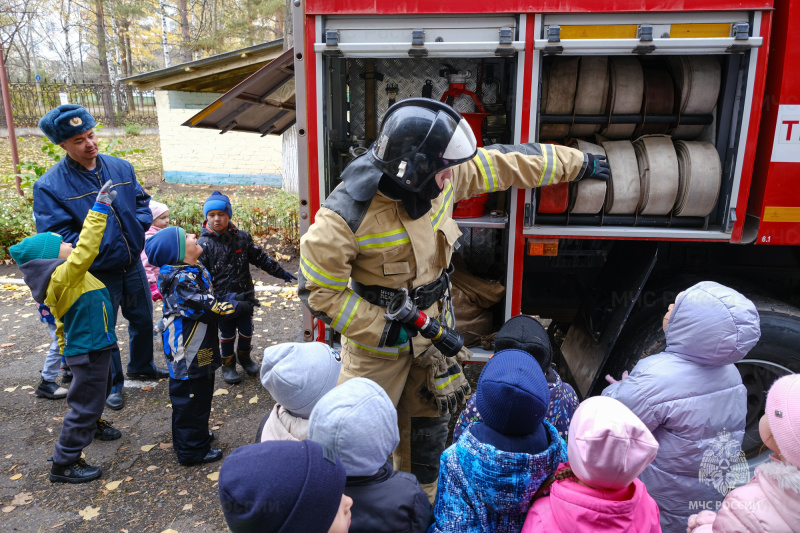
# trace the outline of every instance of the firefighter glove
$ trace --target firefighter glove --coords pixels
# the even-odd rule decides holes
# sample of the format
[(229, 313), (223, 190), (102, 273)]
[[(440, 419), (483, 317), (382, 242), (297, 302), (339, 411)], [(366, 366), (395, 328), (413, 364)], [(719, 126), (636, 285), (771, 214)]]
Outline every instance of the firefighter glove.
[(583, 179), (593, 179), (607, 181), (611, 178), (610, 165), (606, 160), (606, 156), (602, 155), (597, 155), (589, 153), (584, 153), (587, 159), (586, 164), (581, 173), (574, 181), (579, 181)]
[(417, 364), (431, 362), (427, 369), (426, 383), (420, 387), (418, 392), (424, 399), (435, 402), (440, 417), (449, 414), (456, 414), (465, 405), (467, 397), (471, 394), (471, 388), (467, 380), (457, 357), (445, 357), (433, 346), (422, 355), (435, 351), (440, 357), (426, 357), (417, 361)]

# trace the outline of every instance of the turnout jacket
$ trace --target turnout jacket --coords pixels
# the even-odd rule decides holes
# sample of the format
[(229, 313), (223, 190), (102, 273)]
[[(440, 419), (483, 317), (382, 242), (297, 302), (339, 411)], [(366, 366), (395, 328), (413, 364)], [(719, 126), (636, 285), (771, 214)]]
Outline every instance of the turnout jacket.
[(157, 329), (162, 331), (163, 346), (171, 378), (182, 380), (212, 375), (221, 364), (217, 322), (237, 316), (237, 302), (232, 298), (236, 295), (230, 294), (218, 298), (214, 296), (209, 272), (199, 261), (195, 266), (184, 263), (173, 265), (165, 265), (161, 267), (158, 282), (159, 290), (163, 296), (163, 317)]
[(92, 207), (102, 185), (108, 180), (112, 180), (112, 188), (118, 192), (110, 211), (106, 229), (96, 258), (90, 267), (90, 271), (122, 270), (139, 261), (144, 244), (145, 232), (152, 223), (152, 214), (149, 208), (150, 197), (137, 181), (133, 167), (129, 162), (109, 155), (97, 155), (96, 169), (89, 171), (67, 156), (46, 172), (34, 185), (33, 189), (35, 222), (38, 233), (49, 231), (60, 234), (63, 240), (76, 246), (85, 217)]
[(204, 223), (198, 243), (203, 249), (203, 253), (199, 259), (210, 271), (216, 290), (222, 293), (239, 293), (252, 291), (254, 287), (249, 268), (250, 263), (277, 278), (283, 279), (284, 269), (261, 248), (254, 243), (250, 234), (229, 222), (228, 231), (220, 234), (211, 229)]
[(88, 271), (97, 255), (111, 208), (105, 204), (95, 203), (93, 209), (88, 212), (80, 234), (79, 242), (67, 259), (36, 259), (19, 266), (26, 283), (30, 288), (34, 300), (49, 307), (56, 320), (57, 337), (62, 355), (68, 357), (111, 347), (117, 342), (114, 330), (115, 319), (109, 293), (105, 285)]
[[(454, 203), (476, 194), (504, 190), (512, 186), (523, 188), (537, 187), (574, 180), (586, 165), (586, 157), (578, 150), (556, 145), (531, 143), (520, 145), (497, 145), (481, 148), (473, 159), (452, 168), (452, 179), (447, 181), (441, 194), (434, 200), (429, 213), (413, 221), (398, 200), (391, 199), (379, 192), (367, 202), (358, 202), (348, 194), (344, 185), (339, 185), (331, 194), (316, 215), (315, 221), (302, 238), (298, 294), (313, 314), (345, 337), (343, 348), (353, 354), (393, 360), (410, 351), (410, 342), (394, 347), (385, 345), (390, 324), (384, 317), (385, 308), (368, 302), (353, 292), (350, 280), (366, 285), (376, 285), (393, 289), (419, 287), (437, 280), (448, 266), (455, 244), (461, 233), (452, 216)], [(415, 354), (419, 354), (432, 343), (418, 334), (413, 340)], [(440, 301), (424, 312), (435, 319), (441, 315)]]

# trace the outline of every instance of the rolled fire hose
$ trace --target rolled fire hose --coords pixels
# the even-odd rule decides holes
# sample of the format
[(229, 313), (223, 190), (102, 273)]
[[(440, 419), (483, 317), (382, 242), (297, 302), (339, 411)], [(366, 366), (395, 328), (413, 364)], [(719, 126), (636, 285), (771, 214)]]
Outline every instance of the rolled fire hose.
[(605, 150), (611, 170), (611, 178), (608, 183), (605, 202), (605, 212), (609, 214), (617, 214), (632, 215), (636, 213), (640, 197), (640, 182), (636, 154), (631, 141), (606, 141), (601, 144)]
[[(694, 114), (711, 114), (716, 105), (719, 94), (721, 81), (721, 67), (719, 62), (714, 56), (677, 56), (670, 58), (670, 65), (680, 93), (680, 106), (679, 110), (681, 115)], [(678, 126), (671, 135), (676, 139), (693, 139), (700, 135), (705, 127), (701, 125), (693, 126)]]
[[(644, 102), (643, 107), (645, 115), (672, 115), (675, 108), (675, 93), (673, 81), (669, 73), (662, 69), (643, 68), (644, 84)], [(643, 135), (656, 134), (666, 134), (670, 126), (669, 124), (648, 123), (645, 121), (633, 134), (637, 138)]]
[(721, 181), (721, 162), (715, 146), (711, 143), (699, 141), (679, 141), (675, 142), (679, 171), (679, 185), (675, 210), (675, 216), (690, 216), (705, 217), (713, 210), (718, 198)]
[[(572, 114), (573, 110), (578, 74), (579, 57), (557, 57), (546, 71), (547, 82), (543, 82), (543, 90), (546, 86), (547, 95), (543, 99), (544, 114)], [(555, 140), (564, 138), (569, 134), (570, 124), (543, 124), (540, 128), (539, 140)]]
[(639, 213), (645, 215), (668, 215), (674, 207), (677, 196), (679, 184), (679, 167), (675, 148), (669, 136), (654, 136), (643, 136), (633, 143), (638, 163), (639, 174), (641, 183)]
[[(637, 114), (641, 111), (644, 91), (644, 84), (643, 71), (638, 58), (621, 56), (609, 58), (609, 74), (610, 88), (608, 113), (612, 115), (617, 114)], [(621, 139), (630, 138), (636, 128), (636, 124), (609, 124), (601, 133), (604, 137), (612, 139)]]
[[(574, 105), (574, 115), (603, 115), (606, 111), (608, 88), (608, 56), (585, 56), (581, 58)], [(602, 127), (598, 124), (573, 124), (570, 129), (569, 134), (574, 137), (594, 135)]]
[[(607, 183), (601, 180), (584, 180), (577, 183), (572, 184), (569, 213), (578, 214), (595, 214), (599, 213), (605, 203)], [(606, 151), (600, 146), (581, 140), (575, 140), (571, 146), (585, 153), (589, 153), (597, 155), (606, 155)]]

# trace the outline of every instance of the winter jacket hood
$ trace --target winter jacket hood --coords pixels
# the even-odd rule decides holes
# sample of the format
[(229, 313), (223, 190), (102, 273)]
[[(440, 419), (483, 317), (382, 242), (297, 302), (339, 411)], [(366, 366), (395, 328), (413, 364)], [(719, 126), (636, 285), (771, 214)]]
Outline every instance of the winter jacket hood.
[(53, 272), (57, 267), (66, 261), (63, 259), (35, 259), (19, 266), (26, 284), (30, 288), (33, 299), (38, 303), (42, 304), (45, 300), (48, 286)]
[(428, 498), (414, 475), (404, 472), (394, 471), (391, 464), (387, 462), (372, 476), (348, 476), (344, 493), (353, 499), (352, 518), (349, 533), (393, 533), (397, 532), (422, 533), (426, 532), (433, 521), (433, 512)]
[(279, 404), (276, 404), (270, 414), (263, 427), (260, 442), (280, 440), (294, 440), (298, 441), (305, 440), (308, 436), (308, 420), (293, 415)]
[(526, 513), (534, 496), (544, 481), (555, 472), (559, 462), (566, 462), (566, 445), (552, 425), (545, 421), (551, 445), (543, 452), (535, 455), (499, 451), (495, 447), (478, 441), (471, 433), (471, 426), (464, 432), (459, 440), (442, 454), (438, 488), (434, 512), (436, 522), (430, 533), (445, 532), (475, 532), (519, 533), (524, 522)]
[(574, 477), (555, 481), (551, 486), (549, 495), (536, 500), (527, 515), (522, 533), (531, 533), (543, 531), (555, 533), (625, 533), (629, 532), (646, 533), (655, 533), (660, 532), (658, 505), (648, 493), (643, 483), (636, 478), (628, 488), (613, 490), (604, 490), (580, 485)]
[(99, 253), (90, 268), (91, 272), (123, 269), (139, 261), (144, 244), (144, 234), (153, 221), (149, 205), (150, 197), (138, 182), (132, 165), (126, 161), (112, 156), (99, 154), (96, 161), (97, 167), (91, 172), (69, 157), (64, 157), (38, 180), (33, 186), (34, 211), (37, 233), (51, 231), (62, 236), (63, 240), (75, 245), (87, 214), (92, 208), (100, 188), (107, 180), (112, 180), (112, 189), (118, 193), (112, 204), (105, 232), (99, 247)]
[[(149, 284), (153, 285), (157, 283), (159, 268), (149, 263), (147, 256), (143, 249), (140, 256)], [(152, 236), (162, 228), (155, 226), (151, 226), (145, 233), (145, 240)]]
[(737, 362), (743, 358), (758, 341), (760, 337), (760, 325), (759, 316), (754, 304), (739, 292), (714, 282), (705, 281), (691, 287), (678, 295), (666, 330), (667, 352), (675, 354), (684, 359), (702, 364), (720, 366)]
[(228, 231), (224, 233), (218, 233), (213, 230), (204, 222), (198, 244), (203, 248), (203, 252), (199, 260), (208, 268), (214, 281), (215, 289), (221, 293), (241, 293), (253, 290), (253, 283), (250, 271), (251, 264), (282, 280), (285, 270), (258, 246), (254, 243), (250, 234), (243, 230), (238, 229), (233, 223), (229, 223)]
[[(779, 460), (773, 455), (769, 461), (757, 467), (753, 478), (749, 483), (734, 490), (727, 496), (713, 523), (713, 533), (737, 533), (743, 531), (754, 533), (800, 532), (800, 471), (797, 467)], [(712, 525), (708, 524), (695, 529), (693, 533), (712, 533)]]

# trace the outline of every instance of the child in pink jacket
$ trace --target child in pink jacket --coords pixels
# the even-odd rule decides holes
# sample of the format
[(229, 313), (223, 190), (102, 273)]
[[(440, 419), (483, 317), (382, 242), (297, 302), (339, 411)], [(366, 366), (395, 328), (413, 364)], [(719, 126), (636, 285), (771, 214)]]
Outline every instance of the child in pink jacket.
[[(169, 209), (167, 205), (153, 200), (151, 200), (149, 206), (153, 217), (153, 221), (150, 227), (145, 234), (145, 241), (158, 231), (165, 228), (169, 225)], [(158, 289), (157, 280), (159, 273), (159, 268), (154, 266), (149, 263), (144, 248), (141, 253), (141, 260), (144, 267), (150, 288), (152, 300), (157, 301), (163, 298)]]
[(769, 461), (758, 466), (751, 481), (728, 494), (718, 512), (706, 511), (690, 517), (687, 532), (693, 533), (797, 533), (800, 529), (800, 373), (779, 378), (768, 391), (765, 414), (760, 420), (759, 432), (764, 445), (774, 452)]
[(590, 533), (599, 532), (654, 533), (661, 532), (658, 506), (637, 476), (655, 459), (659, 445), (642, 421), (630, 410), (617, 400), (605, 397), (592, 397), (580, 404), (574, 414), (569, 427), (568, 463), (560, 465), (548, 495), (536, 499), (527, 514), (522, 533), (546, 532)]

